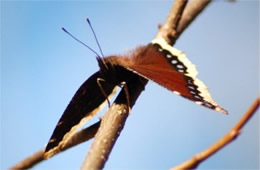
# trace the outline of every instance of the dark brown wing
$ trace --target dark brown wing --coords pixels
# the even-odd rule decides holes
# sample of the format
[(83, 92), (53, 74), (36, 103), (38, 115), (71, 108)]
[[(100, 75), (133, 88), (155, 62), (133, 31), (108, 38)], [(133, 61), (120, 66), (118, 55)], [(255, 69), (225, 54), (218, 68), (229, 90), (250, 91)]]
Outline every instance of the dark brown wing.
[(195, 66), (188, 59), (184, 53), (175, 49), (169, 45), (163, 40), (155, 40), (146, 47), (140, 50), (138, 54), (133, 56), (134, 58), (128, 61), (127, 59), (121, 60), (119, 63), (128, 69), (144, 77), (149, 80), (151, 80), (172, 91), (176, 94), (180, 95), (198, 104), (202, 105), (206, 107), (223, 113), (227, 113), (227, 111), (222, 108), (212, 99), (207, 87), (203, 82), (196, 78), (197, 72)]
[[(44, 157), (47, 158), (51, 156), (58, 151), (59, 145), (64, 145), (73, 133), (77, 129), (84, 123), (91, 118), (99, 111), (103, 108), (106, 103), (106, 97), (105, 97), (97, 83), (97, 78), (101, 78), (100, 73), (96, 72), (89, 78), (85, 81), (77, 91), (74, 96), (65, 110), (56, 127), (47, 145), (45, 152)], [(100, 82), (103, 89), (110, 98), (115, 93), (115, 85), (106, 83), (104, 82)]]

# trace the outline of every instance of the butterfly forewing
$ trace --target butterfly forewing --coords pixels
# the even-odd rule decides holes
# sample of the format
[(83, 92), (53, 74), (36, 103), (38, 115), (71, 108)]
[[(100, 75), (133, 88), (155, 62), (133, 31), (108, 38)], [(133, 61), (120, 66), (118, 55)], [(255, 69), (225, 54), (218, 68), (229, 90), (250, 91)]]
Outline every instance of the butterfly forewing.
[(206, 107), (220, 112), (227, 113), (227, 111), (220, 107), (212, 98), (207, 88), (203, 82), (196, 78), (197, 73), (198, 73), (195, 67), (188, 59), (184, 53), (175, 49), (169, 45), (163, 40), (157, 40), (159, 39), (153, 41), (146, 47), (141, 50), (137, 55), (133, 56), (134, 59), (129, 62), (125, 60), (120, 63), (126, 68), (144, 77), (149, 80), (151, 80), (172, 91), (176, 94), (180, 95), (198, 104), (202, 105)]

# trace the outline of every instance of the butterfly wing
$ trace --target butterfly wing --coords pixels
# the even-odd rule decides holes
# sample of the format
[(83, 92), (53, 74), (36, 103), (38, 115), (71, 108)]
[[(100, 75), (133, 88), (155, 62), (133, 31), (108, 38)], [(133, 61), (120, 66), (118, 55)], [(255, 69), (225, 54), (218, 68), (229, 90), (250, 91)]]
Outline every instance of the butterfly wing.
[[(62, 116), (57, 124), (53, 133), (47, 145), (45, 152), (44, 157), (47, 158), (58, 152), (60, 146), (64, 146), (73, 133), (77, 129), (90, 119), (99, 111), (105, 106), (106, 102), (106, 97), (105, 97), (97, 83), (97, 79), (101, 77), (100, 73), (96, 71), (90, 78), (85, 81), (77, 91), (67, 107), (64, 112)], [(104, 82), (100, 82), (104, 91), (108, 96), (108, 98), (111, 98), (115, 92), (116, 88), (115, 85), (106, 83)]]
[(136, 55), (134, 55), (135, 58), (129, 62), (124, 62), (128, 60), (126, 60), (121, 63), (125, 67), (130, 70), (144, 77), (149, 80), (151, 80), (172, 91), (176, 94), (180, 95), (196, 103), (206, 107), (223, 113), (227, 113), (227, 111), (219, 106), (212, 98), (206, 86), (203, 82), (196, 78), (197, 73), (198, 73), (195, 67), (188, 59), (184, 53), (175, 49), (169, 45), (163, 40), (157, 40), (152, 41), (148, 46), (144, 48)]

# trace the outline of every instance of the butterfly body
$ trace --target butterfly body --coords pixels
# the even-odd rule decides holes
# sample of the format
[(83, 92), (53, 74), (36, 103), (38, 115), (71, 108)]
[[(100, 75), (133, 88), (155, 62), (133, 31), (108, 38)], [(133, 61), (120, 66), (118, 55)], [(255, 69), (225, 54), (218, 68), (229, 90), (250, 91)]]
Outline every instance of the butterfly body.
[[(75, 130), (99, 111), (106, 103), (107, 98), (110, 99), (113, 95), (117, 86), (118, 86), (124, 82), (126, 86), (136, 82), (141, 78), (153, 81), (169, 90), (198, 104), (220, 112), (227, 113), (227, 111), (220, 107), (211, 97), (205, 84), (196, 78), (197, 71), (194, 65), (189, 61), (184, 53), (173, 48), (161, 39), (154, 40), (146, 46), (141, 46), (125, 56), (111, 56), (103, 58), (97, 57), (100, 70), (87, 79), (78, 90), (67, 107), (58, 123), (46, 148), (45, 154), (45, 158), (47, 158), (59, 151), (59, 146), (63, 146), (69, 139)], [(97, 83), (97, 79), (102, 79), (101, 86)], [(104, 93), (103, 94), (101, 88), (102, 88)]]
[(137, 75), (132, 72), (128, 70), (118, 63), (122, 57), (123, 56), (112, 56), (105, 58), (97, 59), (100, 67), (100, 69), (99, 71), (101, 75), (100, 78), (104, 80), (107, 84), (108, 83), (116, 85), (120, 85), (122, 82), (126, 82), (131, 83), (132, 79)]

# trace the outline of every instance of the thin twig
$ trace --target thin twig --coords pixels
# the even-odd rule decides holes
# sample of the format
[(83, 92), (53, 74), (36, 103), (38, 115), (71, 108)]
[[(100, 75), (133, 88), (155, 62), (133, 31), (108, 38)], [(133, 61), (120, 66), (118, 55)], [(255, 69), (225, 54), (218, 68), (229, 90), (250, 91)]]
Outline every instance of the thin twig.
[(45, 149), (46, 148), (42, 148), (42, 149), (29, 156), (25, 159), (15, 165), (10, 168), (11, 170), (26, 169), (30, 168), (35, 165), (42, 161), (43, 160), (44, 160), (43, 156)]
[(208, 5), (211, 1), (212, 0), (192, 0), (187, 6), (184, 11), (181, 19), (179, 24), (177, 28), (177, 34), (176, 38), (178, 39), (178, 38), (181, 34), (195, 19)]
[(202, 152), (197, 154), (190, 159), (181, 164), (177, 166), (172, 168), (172, 170), (189, 169), (193, 169), (197, 167), (200, 163), (208, 158), (221, 149), (235, 139), (240, 134), (243, 127), (249, 120), (257, 110), (259, 106), (260, 102), (260, 98), (258, 97), (250, 107), (246, 113), (244, 115), (230, 131), (224, 136), (214, 144)]
[(159, 27), (161, 28), (160, 29), (155, 37), (155, 39), (163, 38), (167, 43), (173, 46), (174, 45), (178, 35), (177, 31), (177, 27), (179, 26), (180, 19), (183, 13), (185, 7), (188, 1), (186, 0), (176, 0), (174, 3), (172, 8), (170, 12), (164, 25)]
[[(68, 149), (81, 143), (89, 140), (93, 138), (95, 135), (100, 125), (100, 121), (74, 134), (70, 140), (70, 141), (65, 144), (64, 147), (60, 148), (59, 153)], [(37, 164), (45, 160), (43, 154), (44, 156), (45, 147), (43, 147), (43, 148), (36, 152), (30, 156), (21, 161), (9, 169), (13, 170), (22, 169), (27, 169), (31, 168)]]

